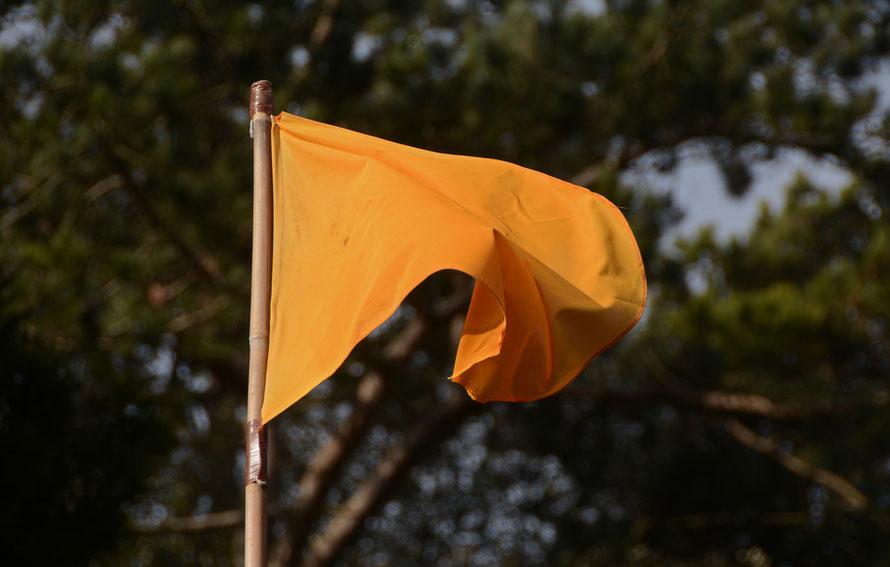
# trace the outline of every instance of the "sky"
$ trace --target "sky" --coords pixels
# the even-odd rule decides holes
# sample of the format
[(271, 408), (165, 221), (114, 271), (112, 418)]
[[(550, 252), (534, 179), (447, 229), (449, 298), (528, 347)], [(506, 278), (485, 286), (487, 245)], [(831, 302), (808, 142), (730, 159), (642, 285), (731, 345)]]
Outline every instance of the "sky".
[(679, 238), (691, 238), (704, 226), (713, 225), (715, 237), (722, 242), (746, 236), (754, 224), (764, 202), (772, 212), (779, 212), (784, 204), (785, 190), (801, 172), (817, 187), (835, 195), (852, 181), (850, 174), (837, 164), (827, 159), (815, 159), (798, 150), (784, 150), (773, 160), (757, 162), (752, 169), (753, 181), (747, 193), (741, 198), (731, 196), (724, 188), (724, 182), (715, 163), (699, 152), (687, 151), (677, 167), (670, 173), (659, 173), (651, 169), (633, 169), (624, 179), (631, 185), (639, 183), (658, 193), (672, 192), (676, 205), (683, 210), (684, 216), (680, 223), (665, 234), (662, 245), (669, 247)]
[[(658, 173), (654, 167), (645, 165), (645, 158), (637, 168), (632, 168), (625, 177), (625, 182), (647, 186), (657, 192), (672, 191), (677, 205), (686, 213), (680, 224), (666, 234), (662, 246), (671, 247), (678, 237), (692, 237), (702, 226), (713, 225), (716, 238), (721, 241), (747, 237), (759, 214), (761, 203), (766, 203), (772, 212), (779, 212), (784, 204), (785, 189), (799, 173), (805, 175), (813, 185), (835, 195), (850, 184), (854, 178), (833, 159), (816, 159), (799, 150), (783, 150), (773, 160), (756, 162), (752, 170), (754, 179), (748, 192), (741, 198), (732, 197), (724, 190), (713, 190), (724, 185), (715, 163), (700, 150), (693, 145), (681, 149), (679, 165), (669, 173)], [(885, 59), (864, 78), (862, 86), (876, 88), (878, 99), (872, 118), (890, 109), (890, 59)], [(873, 142), (880, 145), (878, 151), (890, 151), (890, 143)]]

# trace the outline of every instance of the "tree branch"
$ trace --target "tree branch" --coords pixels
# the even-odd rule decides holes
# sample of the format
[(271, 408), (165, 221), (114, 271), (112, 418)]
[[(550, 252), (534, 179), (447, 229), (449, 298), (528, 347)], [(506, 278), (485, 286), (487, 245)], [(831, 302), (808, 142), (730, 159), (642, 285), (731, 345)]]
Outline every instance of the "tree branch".
[[(380, 373), (371, 371), (361, 379), (357, 388), (351, 416), (342, 425), (329, 443), (316, 452), (310, 461), (300, 481), (300, 498), (288, 514), (284, 533), (276, 541), (270, 551), (269, 562), (272, 567), (290, 564), (306, 545), (311, 528), (321, 514), (325, 496), (335, 480), (338, 473), (370, 427), (374, 413), (383, 400), (385, 381)], [(391, 364), (403, 361), (410, 355), (424, 336), (428, 333), (429, 327), (422, 318), (417, 317), (406, 325), (383, 349), (383, 359)]]
[[(189, 532), (196, 532), (219, 529), (242, 528), (244, 523), (244, 509), (239, 509), (215, 512), (200, 515), (171, 518), (154, 527), (138, 526), (132, 529), (137, 532), (151, 534)], [(281, 512), (277, 505), (269, 505), (268, 514), (273, 517)]]
[(320, 13), (310, 34), (310, 43), (315, 46), (320, 46), (324, 44), (329, 36), (333, 26), (334, 13), (341, 0), (325, 0)]
[(802, 406), (780, 404), (760, 394), (724, 391), (720, 390), (700, 391), (677, 385), (641, 388), (630, 392), (585, 389), (574, 389), (567, 391), (574, 396), (588, 398), (596, 402), (633, 404), (644, 403), (665, 403), (677, 406), (724, 414), (757, 416), (778, 421), (810, 419), (866, 408), (878, 408), (890, 405), (890, 394), (875, 395), (869, 399), (842, 403), (830, 403)]
[(370, 427), (373, 415), (382, 401), (385, 387), (385, 380), (382, 373), (392, 369), (410, 356), (435, 325), (452, 318), (466, 307), (468, 296), (462, 289), (446, 299), (441, 307), (429, 313), (419, 310), (417, 316), (383, 347), (381, 355), (375, 358), (370, 357), (369, 365), (377, 370), (368, 373), (362, 380), (356, 392), (353, 414), (340, 428), (332, 441), (313, 456), (300, 482), (300, 498), (288, 515), (284, 533), (277, 539), (270, 552), (270, 567), (283, 566), (299, 561), (312, 527), (321, 515), (325, 497), (340, 470)]
[(383, 377), (375, 372), (370, 372), (361, 379), (357, 388), (353, 411), (349, 419), (343, 423), (331, 441), (315, 453), (300, 481), (300, 498), (288, 513), (284, 533), (277, 538), (269, 553), (269, 564), (272, 567), (288, 565), (305, 545), (312, 526), (320, 515), (326, 495), (341, 468), (369, 429), (372, 415), (383, 399), (385, 384)]
[(201, 307), (193, 311), (178, 316), (170, 321), (167, 328), (172, 334), (177, 334), (196, 326), (207, 322), (213, 319), (224, 309), (230, 304), (230, 299), (224, 295), (219, 295)]
[(752, 415), (774, 419), (784, 419), (795, 413), (792, 409), (775, 403), (763, 396), (755, 394), (735, 393), (716, 390), (706, 392), (670, 387), (656, 386), (643, 388), (627, 392), (603, 390), (569, 390), (573, 395), (604, 403), (623, 403), (627, 404), (644, 403), (664, 403), (721, 413)]
[(219, 263), (208, 250), (200, 246), (194, 247), (188, 243), (180, 236), (179, 232), (162, 218), (145, 196), (141, 190), (142, 183), (135, 178), (133, 174), (135, 167), (130, 164), (126, 158), (120, 156), (115, 149), (121, 145), (109, 141), (102, 125), (96, 125), (102, 136), (100, 137), (102, 153), (113, 167), (120, 180), (120, 186), (127, 192), (150, 223), (163, 233), (170, 243), (179, 250), (180, 254), (190, 262), (200, 276), (206, 280), (213, 288), (222, 288), (226, 286), (227, 282), (219, 267)]
[(641, 539), (648, 532), (652, 530), (678, 531), (738, 525), (740, 521), (753, 521), (765, 526), (780, 527), (807, 525), (810, 521), (810, 516), (807, 510), (801, 510), (785, 512), (769, 512), (761, 513), (751, 510), (729, 510), (705, 513), (697, 513), (663, 517), (642, 515), (635, 520), (631, 530), (635, 538)]
[(379, 463), (374, 476), (369, 480), (344, 503), (313, 546), (312, 555), (299, 564), (303, 567), (324, 567), (331, 564), (343, 547), (362, 525), (364, 521), (384, 500), (394, 485), (396, 479), (427, 450), (433, 447), (435, 439), (452, 430), (448, 424), (466, 414), (475, 404), (462, 392), (455, 391), (450, 400), (433, 411), (411, 428), (404, 444), (392, 447)]
[(852, 510), (863, 511), (869, 504), (868, 498), (850, 482), (837, 474), (807, 463), (795, 455), (781, 451), (779, 443), (773, 440), (761, 437), (752, 430), (736, 419), (727, 419), (724, 423), (727, 432), (741, 444), (755, 451), (771, 458), (784, 468), (797, 476), (813, 481), (839, 496)]
[(244, 511), (239, 509), (234, 510), (229, 510), (195, 516), (171, 518), (156, 528), (152, 529), (139, 528), (138, 531), (154, 533), (173, 532), (190, 532), (205, 531), (215, 529), (220, 529), (242, 527), (244, 522)]
[(192, 265), (203, 278), (214, 287), (222, 287), (226, 285), (226, 280), (219, 268), (219, 263), (205, 248), (196, 249), (189, 244), (180, 236), (178, 231), (169, 225), (155, 210), (140, 190), (136, 181), (130, 176), (128, 171), (120, 172), (124, 178), (123, 186), (145, 215), (154, 226), (161, 230), (168, 239)]

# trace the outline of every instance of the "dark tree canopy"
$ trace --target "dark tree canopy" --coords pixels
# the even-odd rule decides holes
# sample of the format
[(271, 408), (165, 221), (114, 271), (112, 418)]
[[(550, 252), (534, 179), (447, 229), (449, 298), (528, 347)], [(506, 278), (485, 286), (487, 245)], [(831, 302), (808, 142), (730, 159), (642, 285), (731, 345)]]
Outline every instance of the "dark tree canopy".
[[(392, 319), (357, 348), (337, 374), (272, 423), (270, 548), (273, 565), (389, 565), (878, 566), (890, 563), (890, 293), (890, 115), (867, 80), (890, 56), (890, 6), (884, 1), (544, 0), (297, 0), (264, 2), (0, 1), (0, 272), (0, 445), (7, 496), (0, 519), (6, 559), (17, 565), (227, 565), (241, 562), (243, 438), (251, 227), (251, 159), (246, 100), (251, 81), (270, 79), (280, 109), (423, 148), (506, 159), (587, 186), (622, 206), (643, 251), (650, 288), (648, 311), (635, 331), (599, 358), (565, 391), (532, 405), (473, 404), (447, 379), (472, 282), (453, 273), (438, 273), (412, 293)], [(748, 236), (726, 241), (707, 229), (675, 244), (662, 237), (683, 216), (669, 192), (653, 191), (636, 173), (673, 171), (691, 147), (709, 157), (722, 176), (711, 190), (745, 198), (759, 163), (799, 153), (835, 164), (850, 175), (849, 187), (826, 194), (801, 170), (781, 210), (764, 209)]]

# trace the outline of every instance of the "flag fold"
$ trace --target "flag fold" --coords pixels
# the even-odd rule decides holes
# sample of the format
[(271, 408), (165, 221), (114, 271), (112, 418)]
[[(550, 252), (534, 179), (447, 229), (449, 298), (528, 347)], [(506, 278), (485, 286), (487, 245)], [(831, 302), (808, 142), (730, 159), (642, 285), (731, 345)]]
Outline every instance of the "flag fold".
[(273, 119), (272, 146), (274, 210), (272, 284), (269, 355), (262, 417), (266, 423), (336, 371), (353, 347), (393, 313), (405, 296), (428, 276), (440, 270), (459, 270), (477, 279), (458, 348), (452, 377), (477, 401), (527, 401), (547, 396), (568, 384), (593, 357), (624, 335), (640, 319), (646, 299), (646, 283), (638, 246), (621, 212), (604, 198), (585, 189), (526, 168), (496, 160), (429, 152), (283, 113)]

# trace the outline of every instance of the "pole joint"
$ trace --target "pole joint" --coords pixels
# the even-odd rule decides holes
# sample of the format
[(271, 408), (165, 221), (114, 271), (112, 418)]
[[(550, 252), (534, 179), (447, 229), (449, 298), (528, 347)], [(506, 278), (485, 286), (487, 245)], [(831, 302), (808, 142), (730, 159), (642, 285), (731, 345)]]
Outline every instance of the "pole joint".
[(269, 339), (267, 335), (258, 333), (249, 335), (248, 342), (251, 345), (257, 344), (261, 346), (268, 345)]

